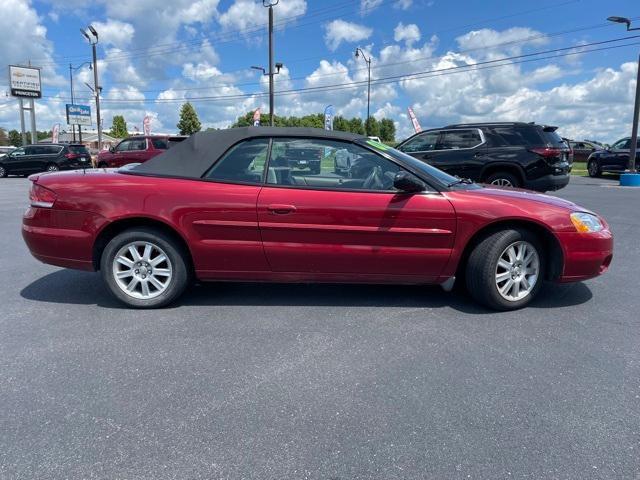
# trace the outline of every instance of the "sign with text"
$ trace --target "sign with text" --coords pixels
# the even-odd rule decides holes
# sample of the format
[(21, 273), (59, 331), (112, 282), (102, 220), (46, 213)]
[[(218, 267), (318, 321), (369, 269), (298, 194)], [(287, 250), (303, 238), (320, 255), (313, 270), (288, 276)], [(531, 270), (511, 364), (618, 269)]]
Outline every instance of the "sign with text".
[(71, 125), (92, 126), (91, 111), (90, 106), (86, 105), (82, 105), (66, 104), (67, 124)]
[(9, 65), (9, 79), (11, 95), (15, 97), (30, 98), (42, 98), (40, 68)]

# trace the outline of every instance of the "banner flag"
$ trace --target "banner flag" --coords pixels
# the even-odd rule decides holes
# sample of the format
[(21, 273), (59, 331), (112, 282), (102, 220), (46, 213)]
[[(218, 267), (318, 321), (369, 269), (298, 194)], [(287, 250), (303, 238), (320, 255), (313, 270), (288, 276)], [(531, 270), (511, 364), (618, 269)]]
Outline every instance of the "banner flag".
[(253, 118), (253, 126), (260, 126), (260, 122), (261, 116), (260, 108), (258, 108), (254, 111)]
[(52, 143), (59, 143), (59, 139), (60, 125), (59, 123), (55, 124), (54, 124), (52, 128)]
[(143, 128), (144, 134), (148, 136), (149, 135), (151, 134), (151, 125), (152, 119), (150, 115), (145, 115), (144, 119), (143, 120)]
[(325, 108), (324, 113), (324, 129), (327, 130), (333, 130), (334, 111), (334, 107), (332, 105), (329, 105)]
[(408, 113), (413, 126), (416, 133), (421, 133), (422, 129), (420, 125), (412, 108), (408, 106)]

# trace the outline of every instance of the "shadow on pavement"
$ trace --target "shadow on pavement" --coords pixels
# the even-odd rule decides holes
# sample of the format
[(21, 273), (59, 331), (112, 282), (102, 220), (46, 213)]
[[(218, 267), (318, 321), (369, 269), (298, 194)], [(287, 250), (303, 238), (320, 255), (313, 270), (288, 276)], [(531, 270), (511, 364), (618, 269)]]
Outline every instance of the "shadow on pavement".
[[(476, 304), (469, 296), (457, 289), (447, 294), (439, 286), (371, 285), (235, 283), (200, 283), (192, 287), (175, 303), (174, 307), (187, 306), (307, 306), (366, 307), (450, 308), (466, 314), (490, 314), (494, 312)], [(59, 270), (36, 280), (21, 291), (21, 296), (29, 300), (62, 304), (95, 305), (107, 308), (126, 308), (109, 294), (99, 274), (68, 270)], [(584, 283), (568, 285), (545, 285), (537, 298), (528, 308), (553, 308), (577, 305), (589, 301), (593, 295)]]

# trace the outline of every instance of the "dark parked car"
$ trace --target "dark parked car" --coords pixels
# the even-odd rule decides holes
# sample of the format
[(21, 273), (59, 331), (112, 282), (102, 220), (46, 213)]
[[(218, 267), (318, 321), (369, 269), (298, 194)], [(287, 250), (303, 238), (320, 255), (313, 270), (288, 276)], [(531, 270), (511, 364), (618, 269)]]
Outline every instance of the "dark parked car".
[(589, 156), (596, 151), (600, 151), (604, 149), (602, 146), (592, 142), (586, 141), (579, 141), (569, 140), (569, 144), (574, 152), (574, 162), (587, 162)]
[(187, 137), (183, 136), (166, 136), (156, 135), (154, 136), (135, 136), (124, 139), (117, 145), (106, 151), (100, 152), (97, 159), (97, 166), (100, 168), (116, 168), (121, 167), (130, 163), (142, 163), (164, 152)]
[[(629, 136), (616, 142), (608, 149), (601, 150), (594, 152), (588, 157), (587, 164), (587, 169), (590, 177), (597, 177), (604, 173), (622, 173), (628, 168), (631, 140)], [(640, 139), (638, 139), (636, 153), (636, 168), (640, 167)]]
[(458, 124), (421, 132), (409, 138), (398, 145), (398, 149), (451, 174), (479, 182), (508, 187), (522, 187), (539, 191), (556, 190), (568, 185), (573, 160), (570, 147), (556, 132), (557, 127), (518, 122)]
[(0, 177), (5, 177), (10, 174), (19, 175), (24, 175), (46, 171), (53, 171), (86, 168), (91, 168), (91, 158), (87, 148), (83, 145), (69, 144), (36, 144), (17, 148), (6, 155), (0, 158)]

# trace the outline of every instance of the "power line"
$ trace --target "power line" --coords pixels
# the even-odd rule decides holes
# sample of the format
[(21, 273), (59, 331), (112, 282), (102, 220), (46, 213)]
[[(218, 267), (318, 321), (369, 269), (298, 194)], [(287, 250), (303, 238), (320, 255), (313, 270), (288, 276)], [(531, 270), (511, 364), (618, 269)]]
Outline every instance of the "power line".
[[(640, 42), (635, 42), (618, 45), (590, 49), (586, 47), (608, 44), (621, 41), (640, 38), (638, 35), (579, 45), (548, 50), (470, 64), (461, 65), (440, 69), (436, 69), (399, 75), (395, 75), (372, 80), (372, 84), (376, 85), (390, 83), (395, 83), (406, 80), (414, 80), (436, 76), (442, 76), (455, 73), (471, 72), (488, 68), (495, 68), (555, 58), (559, 58), (636, 45)], [(193, 97), (174, 99), (134, 99), (130, 100), (110, 99), (105, 99), (104, 103), (117, 104), (139, 104), (152, 103), (156, 104), (192, 101), (206, 101), (229, 100), (266, 96), (267, 92), (257, 92), (253, 93), (213, 96)], [(322, 92), (357, 88), (366, 84), (366, 80), (360, 81), (279, 91), (275, 94), (279, 96), (294, 94)], [(64, 97), (57, 97), (59, 101)], [(539, 55), (547, 55), (543, 57)]]

